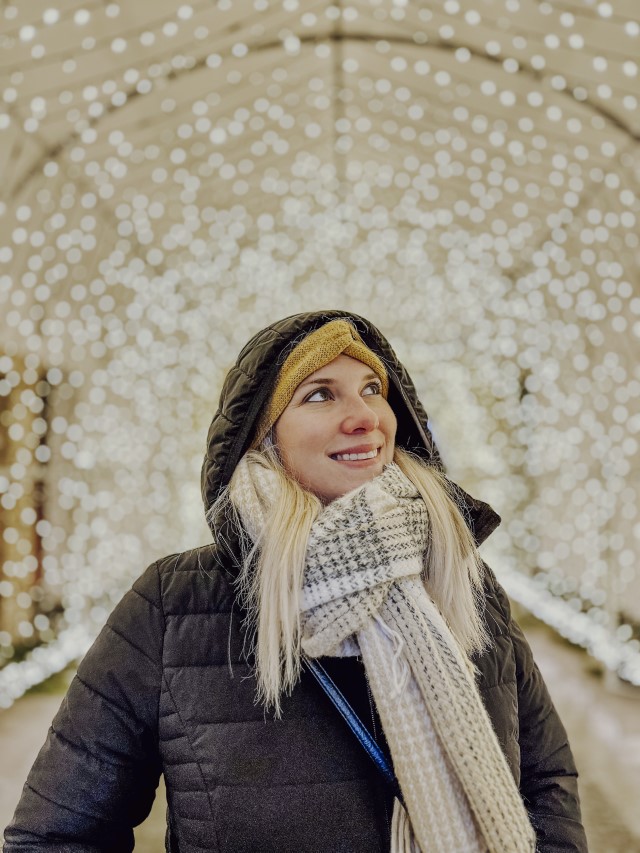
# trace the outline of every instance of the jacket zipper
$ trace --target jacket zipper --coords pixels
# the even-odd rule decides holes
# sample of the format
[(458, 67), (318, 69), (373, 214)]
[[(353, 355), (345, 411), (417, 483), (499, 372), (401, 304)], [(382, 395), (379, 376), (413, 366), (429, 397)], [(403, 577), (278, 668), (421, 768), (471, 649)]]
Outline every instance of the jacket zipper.
[[(378, 734), (375, 719), (374, 706), (374, 702), (367, 674), (365, 668), (365, 678), (371, 716), (373, 736), (377, 744), (378, 742)], [(387, 831), (387, 838), (390, 838), (390, 825), (388, 812), (386, 790), (383, 793), (383, 801), (385, 820)], [(360, 656), (359, 660), (362, 664), (362, 659)]]

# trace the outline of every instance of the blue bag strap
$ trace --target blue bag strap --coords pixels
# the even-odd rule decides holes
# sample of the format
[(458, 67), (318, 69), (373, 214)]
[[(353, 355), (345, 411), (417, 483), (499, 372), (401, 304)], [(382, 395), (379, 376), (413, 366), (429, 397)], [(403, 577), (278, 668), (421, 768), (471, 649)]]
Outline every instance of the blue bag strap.
[(369, 732), (331, 677), (317, 659), (313, 659), (303, 656), (303, 660), (306, 665), (370, 757), (395, 796), (404, 804), (399, 784), (392, 768), (386, 756)]

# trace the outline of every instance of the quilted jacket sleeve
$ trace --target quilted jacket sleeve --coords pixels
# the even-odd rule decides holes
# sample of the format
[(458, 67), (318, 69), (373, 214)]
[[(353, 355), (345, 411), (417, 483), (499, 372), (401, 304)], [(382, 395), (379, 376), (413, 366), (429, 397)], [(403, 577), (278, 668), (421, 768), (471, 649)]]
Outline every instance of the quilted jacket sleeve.
[(123, 853), (134, 849), (133, 827), (145, 819), (151, 808), (160, 773), (157, 726), (164, 627), (157, 568), (154, 564), (145, 572), (112, 613), (106, 625), (85, 657), (53, 722), (46, 741), (30, 772), (12, 822), (5, 831), (5, 853), (40, 853), (44, 851), (96, 853), (103, 851)]
[(587, 853), (587, 841), (582, 824), (577, 785), (577, 772), (565, 730), (550, 697), (542, 676), (535, 663), (529, 645), (516, 621), (512, 618), (509, 600), (504, 590), (493, 577), (497, 596), (507, 619), (515, 655), (518, 693), (519, 739), (521, 754), (521, 793), (537, 835), (537, 853)]

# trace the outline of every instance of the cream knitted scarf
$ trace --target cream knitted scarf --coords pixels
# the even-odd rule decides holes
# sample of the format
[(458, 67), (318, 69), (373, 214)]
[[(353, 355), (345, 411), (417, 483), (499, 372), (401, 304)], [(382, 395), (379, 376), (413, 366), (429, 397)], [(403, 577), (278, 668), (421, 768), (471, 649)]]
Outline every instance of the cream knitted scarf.
[[(531, 853), (535, 848), (535, 834), (477, 689), (471, 666), (421, 581), (424, 554), (428, 540), (428, 519), (425, 506), (414, 486), (395, 464), (390, 464), (380, 476), (329, 504), (315, 521), (309, 539), (301, 600), (302, 648), (310, 657), (351, 655), (360, 650), (408, 812), (396, 800), (392, 825), (392, 853)], [(240, 462), (231, 497), (252, 540), (257, 541), (264, 524), (265, 513), (277, 490), (276, 477), (267, 468), (245, 459)]]

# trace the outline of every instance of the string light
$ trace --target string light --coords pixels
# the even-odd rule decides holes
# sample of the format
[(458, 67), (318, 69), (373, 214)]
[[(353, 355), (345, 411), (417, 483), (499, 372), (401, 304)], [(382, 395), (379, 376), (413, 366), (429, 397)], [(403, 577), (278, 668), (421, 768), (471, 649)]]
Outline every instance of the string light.
[(89, 649), (93, 636), (82, 625), (61, 630), (55, 641), (45, 646), (38, 646), (27, 655), (27, 659), (19, 663), (14, 662), (6, 664), (0, 672), (0, 709), (7, 709), (30, 688), (44, 681), (48, 678), (64, 670), (68, 665), (77, 660)]
[(428, 9), (400, 1), (318, 10), (299, 0), (242, 2), (186, 3), (161, 16), (152, 4), (137, 4), (135, 15), (116, 2), (69, 9), (3, 6), (0, 37), (5, 82), (1, 92), (4, 202), (0, 206), (0, 501), (4, 522), (0, 551), (0, 707), (82, 654), (134, 577), (157, 556), (208, 541), (198, 488), (204, 438), (224, 374), (252, 332), (292, 312), (339, 307), (369, 316), (387, 334), (418, 383), (452, 477), (496, 507), (505, 519), (486, 551), (513, 597), (630, 682), (640, 683), (640, 580), (635, 566), (640, 532), (638, 505), (640, 299), (638, 292), (638, 23), (615, 14), (609, 2), (568, 12), (545, 2), (525, 11), (517, 0), (475, 10), (472, 0), (447, 0)]

